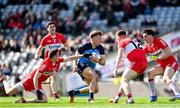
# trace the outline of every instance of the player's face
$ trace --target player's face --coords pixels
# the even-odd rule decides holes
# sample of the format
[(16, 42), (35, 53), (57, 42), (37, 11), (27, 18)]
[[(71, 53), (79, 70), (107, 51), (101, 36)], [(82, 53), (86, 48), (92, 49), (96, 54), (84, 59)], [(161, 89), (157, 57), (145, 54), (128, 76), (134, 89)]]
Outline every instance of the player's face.
[(143, 33), (143, 35), (142, 35), (144, 40), (148, 43), (152, 43), (153, 41), (152, 40), (152, 36), (150, 35), (145, 34), (147, 33)]
[(96, 43), (94, 44), (99, 45), (101, 42), (101, 35), (96, 35), (96, 36), (92, 38), (93, 43)]
[(54, 59), (56, 63), (59, 59), (59, 55), (60, 55), (58, 51), (55, 56), (54, 54), (53, 60)]
[(50, 24), (47, 29), (50, 34), (52, 34), (56, 32), (56, 28), (55, 24)]
[(125, 36), (127, 35), (119, 35), (121, 36), (116, 36), (116, 40), (119, 42), (120, 42), (127, 37)]

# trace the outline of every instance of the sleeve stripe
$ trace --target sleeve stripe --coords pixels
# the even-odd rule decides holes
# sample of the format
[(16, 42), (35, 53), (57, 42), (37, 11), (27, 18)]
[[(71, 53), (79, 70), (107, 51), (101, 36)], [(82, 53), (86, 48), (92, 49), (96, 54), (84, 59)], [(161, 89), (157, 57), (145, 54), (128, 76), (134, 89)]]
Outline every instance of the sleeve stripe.
[(163, 44), (163, 46), (167, 46), (167, 44), (162, 40), (160, 40), (161, 44)]
[(45, 69), (46, 65), (47, 64), (43, 64), (43, 65), (39, 67), (39, 71), (43, 71)]

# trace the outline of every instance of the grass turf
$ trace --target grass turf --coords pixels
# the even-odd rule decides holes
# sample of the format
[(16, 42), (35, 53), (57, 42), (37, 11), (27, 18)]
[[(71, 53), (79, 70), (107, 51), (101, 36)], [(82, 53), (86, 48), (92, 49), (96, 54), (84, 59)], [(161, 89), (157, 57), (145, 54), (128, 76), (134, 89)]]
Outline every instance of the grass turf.
[(17, 97), (0, 97), (0, 108), (6, 107), (11, 108), (21, 107), (30, 108), (36, 107), (39, 108), (180, 108), (180, 100), (178, 100), (174, 102), (169, 102), (168, 99), (170, 98), (166, 97), (159, 97), (157, 102), (149, 103), (148, 101), (148, 97), (143, 98), (137, 97), (135, 97), (135, 104), (125, 104), (125, 98), (121, 98), (119, 102), (120, 103), (115, 104), (111, 103), (108, 102), (108, 98), (106, 97), (96, 97), (96, 103), (91, 104), (87, 103), (87, 97), (75, 97), (75, 103), (69, 103), (69, 98), (67, 97), (62, 97), (63, 100), (55, 100), (52, 98), (48, 98), (48, 103), (22, 103), (24, 104), (18, 103), (14, 103), (15, 100), (19, 98)]

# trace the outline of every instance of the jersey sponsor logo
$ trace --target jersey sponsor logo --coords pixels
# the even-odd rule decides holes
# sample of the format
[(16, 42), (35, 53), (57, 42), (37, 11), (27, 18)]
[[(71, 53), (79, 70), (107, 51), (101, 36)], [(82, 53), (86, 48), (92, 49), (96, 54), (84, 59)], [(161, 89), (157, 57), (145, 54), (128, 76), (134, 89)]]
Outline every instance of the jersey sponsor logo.
[(62, 44), (49, 44), (51, 45), (46, 45), (45, 49), (48, 51), (52, 51), (61, 47), (62, 47)]

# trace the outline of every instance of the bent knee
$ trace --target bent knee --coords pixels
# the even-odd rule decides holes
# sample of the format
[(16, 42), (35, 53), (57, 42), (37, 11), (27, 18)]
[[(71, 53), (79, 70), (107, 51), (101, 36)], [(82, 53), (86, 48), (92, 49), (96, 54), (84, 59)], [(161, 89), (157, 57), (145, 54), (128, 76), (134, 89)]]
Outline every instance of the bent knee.
[(128, 82), (128, 79), (125, 77), (124, 76), (121, 80), (122, 83)]
[(94, 92), (94, 93), (98, 93), (99, 91), (99, 89), (97, 87)]

